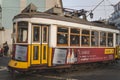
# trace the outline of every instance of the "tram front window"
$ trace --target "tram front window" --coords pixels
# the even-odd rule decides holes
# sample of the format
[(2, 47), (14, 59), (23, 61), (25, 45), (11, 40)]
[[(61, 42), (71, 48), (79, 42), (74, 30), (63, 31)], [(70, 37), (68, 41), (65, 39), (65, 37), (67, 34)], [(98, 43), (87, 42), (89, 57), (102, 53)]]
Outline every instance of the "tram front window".
[(27, 42), (28, 36), (28, 22), (18, 22), (18, 30), (17, 28), (18, 32), (17, 30), (18, 33), (17, 42)]

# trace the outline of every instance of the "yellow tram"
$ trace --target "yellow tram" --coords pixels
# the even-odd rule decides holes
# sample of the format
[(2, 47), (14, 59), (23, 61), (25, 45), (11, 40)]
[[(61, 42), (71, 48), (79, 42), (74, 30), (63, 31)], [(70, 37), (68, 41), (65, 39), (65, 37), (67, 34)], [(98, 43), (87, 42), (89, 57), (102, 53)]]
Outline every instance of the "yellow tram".
[(32, 8), (30, 4), (25, 10), (13, 18), (13, 47), (12, 58), (9, 63), (8, 65), (9, 69), (12, 69), (18, 71), (27, 71), (31, 69), (39, 69), (54, 68), (58, 68), (71, 67), (68, 65), (77, 64), (104, 61), (110, 61), (115, 60), (120, 57), (120, 51), (119, 46), (117, 49), (116, 47), (118, 43), (119, 30), (112, 26), (103, 24), (98, 22), (89, 22), (78, 18), (72, 17), (58, 16), (60, 15), (51, 14), (44, 12), (37, 12), (35, 8)]

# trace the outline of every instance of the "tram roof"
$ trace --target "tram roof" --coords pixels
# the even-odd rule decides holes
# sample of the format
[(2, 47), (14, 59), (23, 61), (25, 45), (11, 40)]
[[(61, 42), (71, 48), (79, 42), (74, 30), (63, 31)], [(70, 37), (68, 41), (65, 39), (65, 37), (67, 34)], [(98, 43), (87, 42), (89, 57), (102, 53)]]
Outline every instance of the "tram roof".
[[(23, 18), (43, 18), (57, 20), (69, 22), (76, 23), (80, 24), (89, 25), (95, 26), (108, 28), (117, 29), (117, 27), (107, 24), (103, 23), (105, 22), (99, 21), (95, 21), (91, 22), (77, 17), (69, 17), (57, 15), (44, 12), (40, 12), (36, 11), (36, 7), (32, 4), (29, 5), (29, 6), (25, 8), (22, 12), (14, 17), (14, 19)], [(33, 11), (30, 11), (31, 10)]]

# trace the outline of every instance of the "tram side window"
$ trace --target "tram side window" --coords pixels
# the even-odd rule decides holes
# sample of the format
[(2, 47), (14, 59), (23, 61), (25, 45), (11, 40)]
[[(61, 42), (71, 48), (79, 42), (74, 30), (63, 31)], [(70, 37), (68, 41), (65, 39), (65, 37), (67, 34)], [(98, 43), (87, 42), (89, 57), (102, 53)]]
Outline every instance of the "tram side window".
[(82, 44), (81, 42), (82, 46), (89, 46), (90, 42), (90, 31), (88, 30), (82, 30), (82, 35), (81, 40), (82, 38)]
[(20, 42), (27, 42), (28, 36), (28, 22), (18, 22), (18, 30), (17, 28), (18, 32), (17, 30), (18, 34), (17, 41)]
[(91, 46), (98, 46), (99, 36), (98, 32), (96, 31), (92, 31), (91, 34)]
[(38, 34), (40, 34), (40, 30), (39, 27), (34, 27), (33, 32), (33, 41), (39, 41), (40, 39), (39, 40), (40, 35)]
[(109, 47), (113, 47), (113, 34), (112, 33), (108, 33), (108, 42), (107, 40), (108, 44)]
[(68, 45), (68, 28), (62, 27), (58, 27), (57, 30), (57, 45)]
[(100, 32), (100, 46), (106, 46), (106, 33), (104, 32)]
[(120, 35), (118, 34), (116, 34), (116, 45), (120, 45)]
[(74, 45), (79, 46), (80, 42), (80, 29), (76, 29), (72, 28), (70, 32), (70, 45)]
[(15, 43), (16, 41), (16, 23), (13, 24), (13, 29), (12, 38), (12, 42)]

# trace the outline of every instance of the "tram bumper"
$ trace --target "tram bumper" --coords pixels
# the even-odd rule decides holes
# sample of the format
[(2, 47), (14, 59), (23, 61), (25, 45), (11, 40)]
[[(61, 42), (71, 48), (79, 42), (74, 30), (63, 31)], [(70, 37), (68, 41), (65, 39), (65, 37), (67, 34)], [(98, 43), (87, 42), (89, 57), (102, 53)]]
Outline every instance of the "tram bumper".
[(8, 69), (12, 70), (21, 71), (27, 71), (28, 69), (28, 63), (26, 62), (22, 62), (13, 60), (9, 60), (11, 61), (8, 63)]

